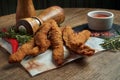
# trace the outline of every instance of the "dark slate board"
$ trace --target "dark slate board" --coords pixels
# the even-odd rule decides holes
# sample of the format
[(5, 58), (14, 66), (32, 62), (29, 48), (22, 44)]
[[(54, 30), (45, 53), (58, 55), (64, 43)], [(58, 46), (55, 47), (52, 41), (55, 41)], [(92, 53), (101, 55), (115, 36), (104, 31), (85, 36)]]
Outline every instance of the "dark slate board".
[(73, 28), (74, 31), (77, 32), (87, 29), (85, 30), (89, 30), (93, 33), (101, 33), (108, 32), (114, 35), (106, 36), (102, 36), (104, 35), (101, 36), (97, 36), (100, 37), (111, 37), (119, 35), (117, 34), (119, 33), (115, 31), (117, 30), (118, 31), (120, 32), (120, 25), (116, 24), (113, 24), (112, 28), (110, 30), (102, 31), (97, 31), (89, 29), (88, 24), (82, 24), (84, 25), (80, 25)]

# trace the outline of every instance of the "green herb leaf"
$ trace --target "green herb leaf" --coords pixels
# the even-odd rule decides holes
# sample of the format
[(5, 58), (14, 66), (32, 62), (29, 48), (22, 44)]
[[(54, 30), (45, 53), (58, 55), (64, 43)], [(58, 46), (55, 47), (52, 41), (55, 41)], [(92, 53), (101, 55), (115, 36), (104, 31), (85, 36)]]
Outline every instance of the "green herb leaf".
[(4, 32), (0, 31), (0, 37), (3, 38), (16, 38), (18, 40), (19, 44), (23, 44), (30, 40), (33, 36), (32, 35), (28, 35), (25, 31), (20, 31), (18, 34), (13, 27), (15, 26), (13, 26), (11, 27), (6, 31), (8, 32)]

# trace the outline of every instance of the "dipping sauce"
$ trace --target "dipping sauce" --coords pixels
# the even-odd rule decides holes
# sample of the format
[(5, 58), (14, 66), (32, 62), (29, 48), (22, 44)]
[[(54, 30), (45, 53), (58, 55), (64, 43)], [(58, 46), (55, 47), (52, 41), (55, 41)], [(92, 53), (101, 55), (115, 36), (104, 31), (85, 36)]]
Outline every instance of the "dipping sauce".
[(104, 14), (95, 14), (94, 17), (102, 17), (100, 18), (106, 17), (110, 17), (108, 15)]

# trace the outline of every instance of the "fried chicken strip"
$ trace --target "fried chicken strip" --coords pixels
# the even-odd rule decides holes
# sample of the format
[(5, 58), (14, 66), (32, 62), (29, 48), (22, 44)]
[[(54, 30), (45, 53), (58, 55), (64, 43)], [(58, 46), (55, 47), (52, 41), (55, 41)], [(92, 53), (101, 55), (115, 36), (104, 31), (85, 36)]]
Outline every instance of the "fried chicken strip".
[[(44, 23), (43, 24), (38, 31), (34, 37), (35, 41), (35, 44), (40, 48), (38, 49), (37, 47), (33, 50), (38, 51), (40, 52), (38, 53), (42, 53), (46, 51), (49, 47), (51, 43), (50, 44), (50, 40), (48, 40), (48, 34), (51, 28), (51, 26), (50, 21), (48, 21)], [(36, 52), (35, 54), (33, 51), (34, 55), (35, 55), (39, 54)]]
[(51, 26), (50, 37), (51, 45), (53, 49), (53, 58), (55, 62), (57, 65), (61, 65), (64, 61), (64, 51), (63, 46), (62, 33), (56, 22), (53, 20), (51, 22), (52, 28)]
[(34, 39), (32, 38), (31, 40), (21, 46), (21, 47), (17, 50), (18, 51), (10, 55), (9, 60), (10, 63), (14, 63), (19, 62), (26, 56), (29, 55), (29, 50), (31, 50), (34, 46)]
[(89, 56), (94, 54), (95, 50), (90, 48), (91, 47), (89, 47), (83, 44), (89, 39), (91, 32), (87, 30), (84, 30), (78, 33), (75, 33), (70, 26), (66, 26), (65, 28), (64, 26), (63, 33), (63, 38), (66, 46), (72, 51), (78, 54), (85, 55)]

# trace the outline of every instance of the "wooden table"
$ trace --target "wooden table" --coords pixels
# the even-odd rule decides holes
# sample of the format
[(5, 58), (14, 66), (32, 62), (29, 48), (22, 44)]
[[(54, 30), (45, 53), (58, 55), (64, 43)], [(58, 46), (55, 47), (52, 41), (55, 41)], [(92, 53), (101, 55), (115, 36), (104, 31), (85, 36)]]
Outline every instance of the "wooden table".
[[(1, 50), (3, 51), (0, 51), (0, 80), (120, 80), (120, 52), (108, 52), (110, 51), (101, 52), (97, 55), (95, 55), (91, 57), (80, 59), (74, 61), (58, 69), (52, 70), (41, 74), (34, 77), (31, 77), (20, 64), (14, 64), (10, 65), (8, 62), (8, 59), (9, 55), (5, 50)], [(66, 8), (64, 9), (65, 11), (66, 18), (64, 22), (63, 24), (62, 22), (62, 26), (66, 24), (68, 24), (72, 26), (73, 27), (86, 23), (87, 23), (87, 19), (86, 16), (87, 12), (92, 10), (96, 10), (97, 9), (81, 8)], [(0, 17), (0, 28), (5, 27), (7, 27), (15, 24), (15, 14), (13, 14), (9, 15)], [(107, 10), (112, 12), (115, 14), (115, 18), (114, 23), (120, 25), (120, 11), (112, 10)]]

